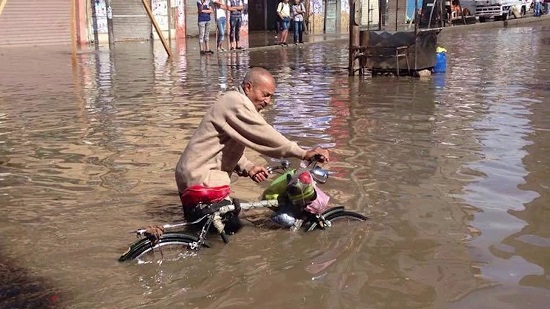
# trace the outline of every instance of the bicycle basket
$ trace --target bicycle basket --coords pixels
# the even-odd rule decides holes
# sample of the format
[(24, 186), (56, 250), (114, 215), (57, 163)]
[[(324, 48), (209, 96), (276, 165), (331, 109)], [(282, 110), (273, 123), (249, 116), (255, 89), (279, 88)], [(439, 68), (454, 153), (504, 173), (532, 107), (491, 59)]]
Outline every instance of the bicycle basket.
[(298, 170), (289, 180), (287, 185), (286, 192), (291, 203), (296, 206), (304, 207), (312, 201), (316, 199), (317, 193), (316, 195), (315, 185), (312, 176), (308, 171), (304, 170)]

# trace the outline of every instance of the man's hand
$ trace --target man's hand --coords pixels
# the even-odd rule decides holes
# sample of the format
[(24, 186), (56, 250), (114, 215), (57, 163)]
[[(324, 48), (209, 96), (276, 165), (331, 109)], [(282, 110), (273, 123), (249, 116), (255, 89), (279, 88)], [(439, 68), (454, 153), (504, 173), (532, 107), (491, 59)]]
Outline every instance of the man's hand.
[(324, 163), (329, 162), (329, 154), (328, 150), (320, 147), (316, 147), (316, 148), (308, 150), (305, 155), (303, 159), (308, 161), (312, 160), (317, 156), (316, 160), (321, 163)]
[(154, 225), (156, 226), (148, 226), (145, 230), (144, 236), (148, 239), (149, 239), (152, 244), (157, 244), (160, 238), (164, 233), (164, 228), (161, 226)]
[(261, 166), (253, 166), (248, 172), (249, 177), (254, 181), (257, 183), (263, 182), (263, 181), (267, 180), (269, 173), (267, 169), (265, 167)]

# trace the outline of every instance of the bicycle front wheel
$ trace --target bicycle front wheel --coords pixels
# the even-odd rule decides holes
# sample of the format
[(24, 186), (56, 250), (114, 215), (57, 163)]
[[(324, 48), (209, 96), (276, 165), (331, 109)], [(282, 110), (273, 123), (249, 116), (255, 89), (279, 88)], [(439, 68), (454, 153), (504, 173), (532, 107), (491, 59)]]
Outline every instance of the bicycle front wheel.
[[(196, 248), (197, 237), (181, 233), (165, 233), (160, 238), (158, 242), (154, 245), (149, 239), (145, 238), (141, 239), (131, 244), (127, 251), (118, 258), (120, 262), (132, 260), (137, 260), (141, 263), (149, 263), (157, 261), (173, 260), (177, 260), (193, 254), (200, 248)], [(210, 247), (208, 243), (203, 243), (203, 247)]]
[[(361, 214), (351, 211), (344, 210), (344, 207), (335, 207), (328, 210), (323, 214), (324, 218), (332, 224), (348, 224), (354, 221), (365, 221), (369, 218)], [(319, 222), (314, 221), (310, 226), (306, 228), (306, 232), (312, 231), (316, 229), (325, 229), (321, 227)]]

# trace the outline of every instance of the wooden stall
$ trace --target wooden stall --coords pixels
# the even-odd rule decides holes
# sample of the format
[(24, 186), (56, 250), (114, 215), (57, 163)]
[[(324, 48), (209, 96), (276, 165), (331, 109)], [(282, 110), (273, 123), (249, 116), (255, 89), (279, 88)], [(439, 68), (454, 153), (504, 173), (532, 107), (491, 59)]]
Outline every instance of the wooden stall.
[[(356, 0), (350, 0), (350, 36), (349, 59), (349, 75), (352, 76), (357, 74), (362, 75), (368, 74), (375, 75), (379, 74), (414, 75), (421, 70), (430, 70), (435, 66), (437, 42), (437, 37), (442, 28), (442, 23), (431, 23), (427, 26), (419, 27), (428, 12), (424, 10), (418, 10), (415, 4), (414, 16), (405, 22), (398, 22), (404, 19), (397, 15), (405, 11), (407, 1), (401, 0), (401, 5), (399, 0), (370, 0), (369, 2), (378, 1), (379, 15), (375, 19), (378, 24), (370, 22), (371, 16), (367, 17), (367, 26), (363, 26), (359, 20), (366, 19), (361, 14), (366, 11), (364, 7), (366, 1)], [(440, 0), (433, 0), (433, 5), (440, 5)], [(434, 18), (433, 14), (427, 18)]]

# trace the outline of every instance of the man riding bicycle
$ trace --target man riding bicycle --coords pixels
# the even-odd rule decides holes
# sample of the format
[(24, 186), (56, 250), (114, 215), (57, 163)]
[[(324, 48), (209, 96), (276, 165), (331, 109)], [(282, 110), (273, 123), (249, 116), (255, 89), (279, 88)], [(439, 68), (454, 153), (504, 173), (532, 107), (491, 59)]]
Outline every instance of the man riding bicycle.
[(200, 212), (196, 205), (204, 203), (220, 202), (228, 196), (230, 191), (229, 185), (232, 173), (236, 173), (240, 176), (247, 176), (257, 183), (267, 180), (268, 172), (264, 166), (257, 165), (246, 158), (244, 152), (246, 147), (273, 158), (292, 157), (308, 160), (319, 157), (321, 162), (325, 162), (329, 160), (328, 150), (318, 147), (308, 150), (303, 149), (285, 137), (268, 124), (259, 111), (270, 105), (275, 89), (275, 81), (272, 75), (264, 68), (254, 67), (247, 73), (240, 87), (236, 90), (226, 92), (207, 112), (188, 143), (179, 160), (176, 167), (175, 177), (183, 207), (185, 219), (189, 221), (196, 220)]

